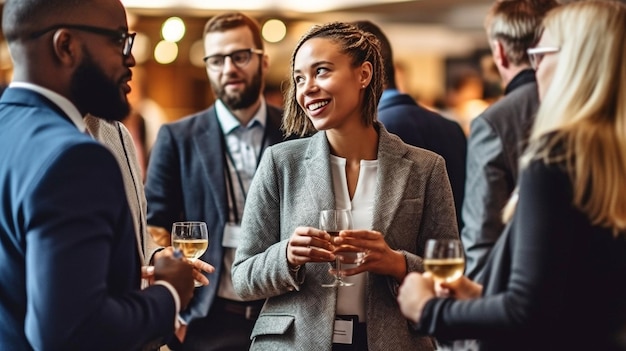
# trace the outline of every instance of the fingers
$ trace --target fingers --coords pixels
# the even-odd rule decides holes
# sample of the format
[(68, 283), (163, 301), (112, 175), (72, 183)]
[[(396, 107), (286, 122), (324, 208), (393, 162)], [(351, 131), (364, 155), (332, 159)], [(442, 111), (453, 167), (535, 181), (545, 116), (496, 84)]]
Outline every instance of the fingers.
[(310, 227), (297, 227), (289, 241), (287, 251), (287, 257), (290, 264), (294, 265), (301, 265), (308, 262), (326, 262), (334, 260), (335, 256), (332, 252), (334, 248), (330, 241), (330, 235), (324, 231)]
[(202, 284), (204, 286), (205, 286), (209, 285), (209, 281), (207, 277), (198, 270), (196, 269), (194, 269), (192, 273), (195, 280)]
[(216, 269), (211, 265), (199, 259), (196, 259), (191, 262), (192, 265), (196, 270), (201, 271), (208, 273), (213, 273)]
[(155, 270), (154, 266), (142, 266), (141, 269), (142, 279), (149, 279), (153, 277), (154, 275), (154, 270)]

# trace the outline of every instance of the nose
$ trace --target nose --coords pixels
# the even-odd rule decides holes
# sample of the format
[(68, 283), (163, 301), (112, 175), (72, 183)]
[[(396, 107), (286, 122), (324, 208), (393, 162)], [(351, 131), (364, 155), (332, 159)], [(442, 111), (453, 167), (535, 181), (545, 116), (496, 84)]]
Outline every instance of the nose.
[(136, 60), (134, 56), (131, 51), (129, 55), (127, 56), (123, 56), (123, 64), (127, 67), (132, 67), (136, 66)]
[(315, 81), (315, 79), (307, 79), (304, 84), (303, 87), (303, 94), (308, 95), (314, 93), (319, 89)]
[(239, 69), (238, 68), (234, 63), (231, 57), (230, 56), (226, 56), (225, 58), (224, 56), (224, 61), (222, 71), (225, 72), (229, 72), (235, 70)]

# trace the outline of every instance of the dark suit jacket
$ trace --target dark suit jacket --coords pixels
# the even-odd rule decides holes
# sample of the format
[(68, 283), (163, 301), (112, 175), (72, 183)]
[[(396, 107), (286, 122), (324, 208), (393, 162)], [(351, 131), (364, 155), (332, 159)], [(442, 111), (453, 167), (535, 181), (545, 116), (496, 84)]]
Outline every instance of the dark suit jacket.
[[(433, 299), (426, 304), (419, 326), (420, 330), (441, 338), (456, 339), (476, 338), (481, 340), (481, 350), (624, 350), (626, 326), (626, 286), (619, 281), (626, 271), (626, 241), (623, 232), (618, 239), (613, 237), (611, 230), (592, 225), (587, 216), (572, 205), (572, 183), (561, 165), (546, 166), (542, 161), (535, 161), (521, 173), (519, 200), (513, 221), (495, 245), (485, 267), (483, 298), (471, 300)], [(615, 337), (622, 333), (622, 340)]]
[(129, 350), (136, 349), (160, 336), (172, 334), (174, 326), (175, 306), (173, 297), (165, 287), (156, 285), (140, 292), (140, 257), (120, 170), (114, 157), (105, 147), (79, 131), (57, 106), (39, 94), (26, 89), (8, 88), (0, 99), (0, 182), (2, 201), (0, 221), (0, 332), (0, 350)]
[[(194, 297), (187, 311), (181, 313), (187, 321), (206, 316), (216, 295), (223, 266), (224, 251), (222, 244), (224, 226), (228, 219), (227, 187), (225, 177), (224, 151), (221, 143), (222, 133), (214, 106), (210, 108), (176, 122), (162, 126), (153, 147), (148, 168), (145, 189), (148, 205), (147, 221), (149, 225), (158, 226), (170, 230), (173, 222), (184, 220), (196, 220), (206, 222), (209, 230), (209, 248), (201, 259), (212, 264), (215, 268), (215, 272), (207, 276), (211, 282), (208, 286), (195, 289)], [(272, 145), (283, 140), (280, 128), (282, 113), (278, 108), (267, 106), (266, 145)]]
[(461, 218), (461, 207), (463, 202), (466, 172), (466, 136), (458, 123), (420, 106), (408, 94), (398, 94), (386, 98), (382, 98), (378, 107), (378, 118), (388, 131), (399, 136), (405, 143), (430, 150), (442, 156), (446, 162), (446, 168), (453, 192), (458, 225), (460, 231), (463, 225)]
[(466, 255), (466, 275), (473, 279), (479, 279), (481, 271), (490, 251), (504, 228), (501, 217), (502, 211), (517, 183), (518, 171), (518, 160), (522, 153), (538, 108), (539, 102), (536, 83), (530, 82), (520, 86), (490, 107), (472, 121), (468, 146), (466, 190), (462, 216), (465, 225), (461, 233)]

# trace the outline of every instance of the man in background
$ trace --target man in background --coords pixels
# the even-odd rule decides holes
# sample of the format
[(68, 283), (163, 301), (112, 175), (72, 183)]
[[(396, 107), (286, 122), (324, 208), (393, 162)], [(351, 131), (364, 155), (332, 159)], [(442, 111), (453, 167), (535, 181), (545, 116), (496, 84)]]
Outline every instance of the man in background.
[(480, 280), (480, 275), (490, 251), (503, 231), (502, 210), (517, 184), (518, 168), (518, 159), (524, 149), (539, 104), (534, 72), (530, 65), (526, 50), (538, 42), (541, 32), (541, 22), (547, 12), (558, 5), (555, 0), (499, 0), (493, 4), (485, 20), (485, 26), (495, 64), (501, 76), (505, 96), (490, 107), (472, 121), (468, 145), (467, 175), (465, 196), (462, 212), (464, 226), (461, 235), (466, 255), (466, 268), (465, 275), (474, 280)]
[(181, 313), (184, 326), (168, 345), (175, 350), (249, 350), (251, 332), (264, 301), (242, 301), (232, 288), (231, 268), (238, 242), (241, 219), (247, 191), (263, 151), (268, 146), (283, 140), (280, 128), (282, 111), (267, 104), (262, 95), (268, 63), (258, 23), (243, 14), (235, 12), (217, 15), (208, 21), (204, 30), (205, 63), (210, 84), (217, 99), (212, 107), (176, 122), (163, 125), (160, 129), (150, 157), (145, 190), (148, 203), (148, 221), (150, 233), (158, 244), (167, 245), (172, 222), (183, 220), (197, 220), (206, 222), (209, 230), (209, 247), (202, 259), (215, 266), (215, 272), (209, 275), (211, 285), (197, 289), (189, 308)]
[(0, 98), (0, 180), (3, 203), (0, 221), (0, 350), (134, 350), (159, 344), (160, 339), (173, 334), (178, 311), (188, 303), (193, 293), (192, 269), (189, 264), (165, 255), (155, 261), (153, 285), (141, 291), (141, 257), (119, 167), (115, 159), (108, 150), (85, 133), (84, 115), (91, 114), (119, 121), (129, 112), (126, 96), (134, 60), (131, 51), (135, 33), (128, 33), (125, 10), (119, 0), (7, 0), (3, 6), (2, 30), (8, 42), (14, 66), (13, 80)]
[(378, 108), (378, 119), (388, 131), (397, 135), (406, 143), (430, 150), (442, 156), (446, 162), (446, 166), (453, 193), (459, 230), (462, 228), (461, 209), (464, 195), (466, 152), (466, 137), (459, 124), (421, 106), (417, 104), (413, 98), (407, 94), (400, 93), (397, 89), (392, 49), (389, 40), (378, 26), (369, 21), (359, 21), (352, 23), (362, 30), (374, 34), (381, 43), (381, 51), (386, 78), (386, 84)]

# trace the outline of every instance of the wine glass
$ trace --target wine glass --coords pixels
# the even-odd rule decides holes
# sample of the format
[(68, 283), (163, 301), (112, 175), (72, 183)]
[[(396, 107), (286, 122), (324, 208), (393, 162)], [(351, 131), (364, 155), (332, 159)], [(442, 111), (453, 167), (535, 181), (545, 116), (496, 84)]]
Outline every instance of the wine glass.
[(426, 271), (431, 273), (436, 282), (444, 282), (449, 283), (454, 281), (462, 276), (464, 271), (465, 263), (462, 244), (460, 240), (452, 239), (429, 239), (426, 243), (423, 265)]
[[(319, 225), (321, 230), (325, 231), (332, 236), (338, 236), (341, 230), (350, 229), (352, 228), (352, 218), (351, 211), (346, 209), (342, 209), (338, 210), (322, 210), (320, 213)], [(334, 281), (331, 283), (321, 285), (325, 287), (352, 286), (354, 283), (345, 282), (340, 274), (341, 266), (340, 256), (337, 253), (334, 265)]]
[[(187, 221), (183, 222), (175, 222), (173, 225), (171, 234), (172, 238), (172, 245), (174, 249), (180, 250), (183, 256), (192, 262), (193, 262), (204, 254), (208, 247), (208, 230), (205, 222), (191, 221)], [(196, 287), (203, 286), (200, 282), (194, 280), (194, 284)]]

